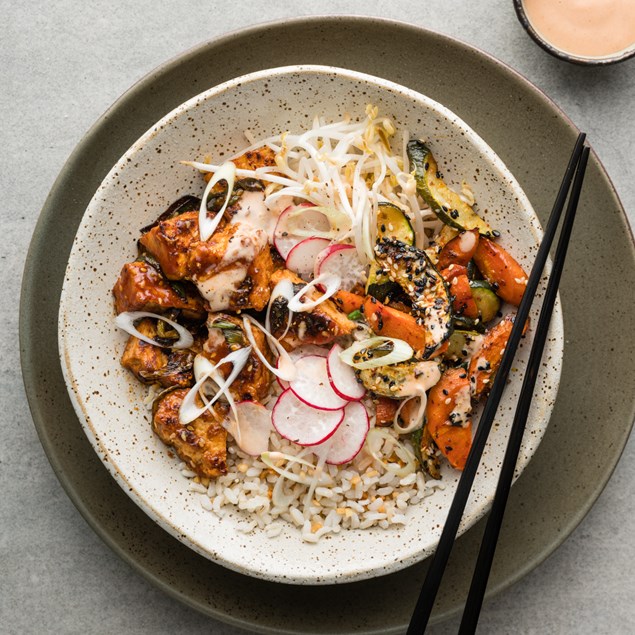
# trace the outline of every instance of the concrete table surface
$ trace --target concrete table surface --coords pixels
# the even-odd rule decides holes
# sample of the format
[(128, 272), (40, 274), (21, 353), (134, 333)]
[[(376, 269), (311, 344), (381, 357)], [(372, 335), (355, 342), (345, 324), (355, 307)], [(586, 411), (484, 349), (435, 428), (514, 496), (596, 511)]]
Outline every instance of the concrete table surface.
[[(243, 632), (200, 615), (162, 594), (128, 567), (103, 544), (77, 512), (54, 476), (33, 427), (20, 377), (17, 338), (19, 284), (29, 240), (44, 200), (63, 164), (86, 130), (124, 90), (160, 63), (205, 40), (254, 23), (301, 15), (344, 13), (372, 15), (404, 20), (452, 35), (481, 48), (514, 67), (540, 87), (586, 132), (613, 180), (633, 223), (635, 219), (635, 184), (633, 180), (635, 137), (635, 60), (600, 71), (575, 69), (550, 57), (529, 40), (515, 18), (511, 0), (429, 0), (421, 2), (363, 0), (310, 2), (299, 0), (269, 3), (241, 0), (232, 3), (135, 0), (30, 2), (0, 1), (4, 26), (0, 55), (1, 203), (0, 257), (2, 276), (0, 310), (2, 329), (7, 338), (0, 361), (0, 410), (4, 415), (0, 460), (0, 633), (131, 633), (172, 632), (236, 634)], [(588, 516), (560, 549), (524, 579), (485, 605), (480, 622), (480, 633), (635, 633), (635, 440), (631, 439), (612, 479)], [(457, 622), (433, 628), (435, 634), (456, 632)]]

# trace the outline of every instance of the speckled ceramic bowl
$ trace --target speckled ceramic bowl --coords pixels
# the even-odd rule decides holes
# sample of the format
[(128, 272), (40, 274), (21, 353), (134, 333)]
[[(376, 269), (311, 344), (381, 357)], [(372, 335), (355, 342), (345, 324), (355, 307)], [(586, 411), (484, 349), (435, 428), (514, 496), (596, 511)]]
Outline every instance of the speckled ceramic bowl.
[[(298, 530), (289, 526), (273, 540), (258, 531), (247, 534), (237, 531), (245, 517), (235, 511), (220, 519), (203, 509), (166, 448), (151, 431), (148, 413), (142, 403), (147, 391), (118, 364), (127, 337), (114, 327), (111, 289), (123, 264), (135, 257), (139, 229), (156, 218), (173, 200), (187, 193), (201, 194), (203, 179), (178, 161), (211, 154), (220, 160), (247, 145), (242, 133), (248, 127), (257, 138), (305, 127), (316, 114), (335, 120), (347, 112), (362, 117), (367, 103), (372, 103), (412, 135), (428, 140), (450, 185), (459, 186), (464, 179), (473, 187), (480, 212), (502, 233), (501, 241), (528, 270), (542, 234), (539, 223), (522, 189), (497, 156), (473, 130), (446, 108), (418, 93), (385, 80), (333, 67), (297, 66), (257, 72), (217, 86), (179, 106), (143, 135), (111, 170), (89, 204), (74, 242), (63, 287), (59, 318), (59, 344), (63, 371), (74, 407), (93, 446), (119, 484), (146, 513), (177, 538), (205, 556), (236, 571), (274, 581), (304, 584), (321, 584), (364, 579), (401, 569), (428, 556), (434, 550), (459, 476), (454, 470), (443, 470), (444, 487), (408, 511), (408, 526), (386, 530), (346, 531), (325, 537), (317, 546), (303, 543)], [(528, 341), (520, 352), (461, 527), (462, 533), (484, 514), (492, 498), (505, 441), (528, 352)], [(563, 342), (560, 306), (556, 307), (545, 357), (517, 470), (519, 474), (535, 452), (546, 428), (559, 384)]]

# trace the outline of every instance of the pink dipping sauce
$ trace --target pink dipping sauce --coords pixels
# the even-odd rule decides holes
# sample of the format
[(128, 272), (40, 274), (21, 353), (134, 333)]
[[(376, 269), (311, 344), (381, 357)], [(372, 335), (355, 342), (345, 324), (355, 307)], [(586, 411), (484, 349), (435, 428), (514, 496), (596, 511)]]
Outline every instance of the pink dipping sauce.
[(611, 56), (631, 48), (635, 43), (635, 0), (523, 0), (523, 7), (530, 23), (542, 38), (561, 50), (574, 56), (587, 57), (604, 57)]

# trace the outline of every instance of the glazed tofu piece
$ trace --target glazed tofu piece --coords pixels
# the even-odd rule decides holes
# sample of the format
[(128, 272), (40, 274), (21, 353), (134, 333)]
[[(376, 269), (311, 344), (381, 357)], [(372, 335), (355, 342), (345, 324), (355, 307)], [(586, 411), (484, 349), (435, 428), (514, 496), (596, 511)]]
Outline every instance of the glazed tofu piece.
[(171, 280), (179, 280), (188, 278), (189, 272), (190, 250), (193, 244), (199, 241), (198, 218), (198, 212), (187, 212), (160, 222), (149, 231), (142, 235), (139, 242), (158, 262), (167, 278)]
[[(209, 359), (211, 363), (215, 364), (232, 351), (250, 344), (245, 334), (242, 320), (236, 316), (220, 313), (214, 313), (209, 315), (207, 323), (208, 331), (208, 338), (203, 347), (203, 354)], [(247, 362), (230, 387), (230, 393), (236, 401), (248, 400), (261, 402), (268, 394), (274, 376), (253, 351)], [(254, 340), (269, 362), (273, 365), (273, 358), (263, 333), (257, 328), (252, 328)], [(231, 371), (231, 364), (225, 364), (219, 369), (226, 378)]]
[(275, 166), (275, 153), (269, 146), (263, 146), (263, 147), (248, 151), (236, 158), (233, 162), (238, 169), (247, 169), (254, 170), (261, 167), (270, 167)]
[(181, 295), (165, 280), (159, 271), (149, 263), (142, 261), (137, 261), (125, 264), (113, 289), (113, 293), (115, 300), (115, 308), (117, 313), (129, 311), (144, 311), (160, 313), (167, 309), (173, 308), (182, 310), (186, 318), (194, 319), (202, 319), (205, 315), (203, 300), (196, 294), (185, 288)]
[(248, 223), (235, 222), (218, 229), (208, 241), (199, 241), (191, 247), (189, 258), (189, 274), (201, 294), (208, 302), (211, 311), (238, 310), (250, 309), (261, 310), (267, 305), (270, 295), (269, 281), (273, 270), (273, 264), (266, 232)]
[[(233, 160), (233, 162), (237, 169), (255, 170), (261, 167), (270, 167), (275, 166), (275, 152), (267, 146), (263, 146), (263, 147), (248, 151)], [(204, 177), (207, 182), (212, 178), (212, 173), (207, 173)]]
[[(195, 355), (195, 351), (187, 349), (181, 350), (164, 348), (146, 343), (134, 336), (130, 336), (121, 359), (122, 366), (134, 374), (140, 382), (150, 384), (157, 383), (164, 387), (177, 386), (189, 386), (193, 384), (192, 366)], [(151, 339), (157, 338), (157, 329), (153, 319), (145, 318), (137, 326), (137, 330)]]
[(152, 427), (155, 432), (166, 445), (173, 447), (178, 456), (195, 472), (200, 476), (213, 478), (225, 473), (227, 469), (226, 458), (227, 454), (226, 447), (227, 433), (221, 424), (225, 414), (219, 408), (212, 412), (207, 411), (188, 425), (183, 425), (179, 419), (179, 409), (188, 389), (175, 389), (156, 401), (153, 411)]
[[(310, 311), (294, 313), (288, 333), (281, 341), (287, 348), (292, 349), (304, 344), (324, 345), (333, 341), (338, 337), (351, 334), (357, 325), (340, 311), (331, 299), (327, 299)], [(273, 303), (271, 312), (272, 334), (277, 337), (283, 333), (286, 327), (288, 313), (286, 299), (278, 297)], [(294, 285), (295, 292), (299, 291), (305, 284), (303, 280), (287, 269), (279, 269), (272, 274), (270, 283), (272, 288), (282, 279), (290, 279)], [(313, 287), (306, 294), (307, 299), (317, 299), (322, 294)]]
[[(273, 267), (267, 232), (249, 222), (234, 221), (228, 224), (224, 219), (208, 241), (199, 240), (198, 213), (187, 212), (176, 217), (161, 222), (141, 237), (140, 242), (155, 258), (168, 278), (174, 280), (186, 279), (195, 283), (200, 293), (208, 303), (211, 311), (252, 309), (261, 310), (266, 306), (270, 295), (269, 281)], [(236, 216), (238, 209), (233, 209), (230, 214)]]

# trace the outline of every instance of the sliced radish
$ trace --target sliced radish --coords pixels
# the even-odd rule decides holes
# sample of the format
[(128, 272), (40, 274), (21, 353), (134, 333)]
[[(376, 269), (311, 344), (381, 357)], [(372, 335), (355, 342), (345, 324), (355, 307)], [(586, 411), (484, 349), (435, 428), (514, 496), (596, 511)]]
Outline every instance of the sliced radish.
[(288, 269), (296, 273), (305, 280), (309, 281), (313, 276), (317, 256), (330, 246), (330, 240), (323, 238), (313, 237), (304, 239), (293, 247), (289, 252), (285, 264)]
[(341, 361), (340, 354), (343, 349), (339, 344), (335, 344), (331, 349), (327, 357), (327, 372), (330, 384), (333, 389), (340, 397), (349, 401), (357, 401), (363, 398), (366, 393), (366, 389), (358, 380), (353, 368)]
[(249, 455), (258, 456), (269, 449), (269, 439), (272, 429), (272, 417), (271, 412), (261, 404), (249, 400), (238, 402), (235, 407), (236, 421), (232, 421), (229, 430), (241, 449)]
[(360, 402), (351, 402), (345, 407), (343, 421), (338, 427), (334, 434), (328, 441), (330, 447), (326, 456), (326, 462), (330, 464), (338, 465), (352, 461), (360, 451), (363, 446), (370, 427), (370, 423), (368, 413), (365, 406)]
[[(300, 345), (298, 348), (289, 351), (289, 356), (294, 363), (303, 357), (311, 355), (323, 357), (327, 357), (330, 350), (311, 344)], [(289, 386), (289, 382), (276, 377), (278, 383), (283, 390), (286, 390)]]
[[(287, 207), (279, 217), (274, 232), (274, 246), (285, 260), (294, 246), (307, 238), (307, 233), (324, 234), (330, 230), (330, 223), (328, 217), (322, 212), (316, 209), (312, 203), (304, 203)], [(298, 230), (303, 235), (298, 235), (293, 232)], [(303, 209), (301, 214), (295, 213)]]
[(329, 349), (312, 344), (304, 344), (291, 351), (289, 351), (289, 355), (294, 363), (300, 359), (307, 356), (314, 356), (327, 357), (329, 353)]
[(296, 397), (291, 389), (286, 389), (278, 398), (272, 412), (272, 423), (277, 432), (283, 437), (295, 443), (305, 446), (312, 446), (324, 442), (334, 434), (344, 417), (344, 410), (324, 411), (309, 406)]
[(327, 273), (339, 275), (342, 281), (341, 286), (343, 290), (350, 291), (356, 284), (364, 284), (366, 280), (366, 266), (362, 264), (357, 254), (357, 250), (354, 245), (344, 244), (337, 244), (328, 246), (325, 251), (317, 256), (316, 261), (316, 265), (314, 273), (315, 277)]
[(312, 355), (299, 359), (295, 364), (297, 373), (295, 379), (289, 383), (289, 387), (298, 398), (309, 406), (320, 410), (333, 411), (342, 409), (348, 402), (337, 394), (332, 388), (328, 378), (326, 358)]

